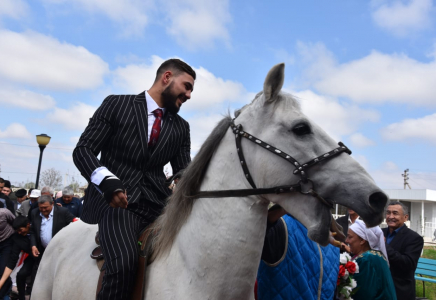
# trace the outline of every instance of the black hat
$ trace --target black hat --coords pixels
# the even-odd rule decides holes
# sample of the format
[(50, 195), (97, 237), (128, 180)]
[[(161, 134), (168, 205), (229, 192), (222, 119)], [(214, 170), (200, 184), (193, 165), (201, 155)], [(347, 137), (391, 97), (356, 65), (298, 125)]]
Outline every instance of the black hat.
[(15, 194), (17, 198), (20, 198), (26, 195), (27, 195), (27, 191), (24, 189), (20, 189), (16, 191), (15, 190)]

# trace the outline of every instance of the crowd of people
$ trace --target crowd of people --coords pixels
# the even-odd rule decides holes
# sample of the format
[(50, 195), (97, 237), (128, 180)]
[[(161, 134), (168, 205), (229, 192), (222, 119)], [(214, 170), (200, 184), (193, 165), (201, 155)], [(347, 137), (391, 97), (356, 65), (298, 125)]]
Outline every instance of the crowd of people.
[(23, 300), (30, 297), (34, 280), (45, 249), (56, 234), (63, 228), (81, 216), (82, 210), (82, 200), (74, 196), (74, 192), (70, 187), (66, 187), (61, 191), (55, 194), (53, 188), (47, 186), (40, 189), (19, 189), (12, 193), (10, 181), (0, 178), (0, 300), (9, 299), (9, 295), (13, 295), (18, 299)]

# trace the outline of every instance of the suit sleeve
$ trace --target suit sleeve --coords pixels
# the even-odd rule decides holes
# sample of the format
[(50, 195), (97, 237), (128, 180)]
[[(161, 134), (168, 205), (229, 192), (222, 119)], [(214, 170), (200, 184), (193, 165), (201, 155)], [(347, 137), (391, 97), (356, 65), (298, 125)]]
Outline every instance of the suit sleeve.
[(93, 171), (102, 166), (97, 157), (114, 131), (115, 119), (114, 120), (117, 100), (116, 96), (111, 95), (106, 98), (94, 114), (85, 130), (82, 134), (76, 147), (73, 153), (73, 160), (76, 166), (88, 182), (90, 182)]
[(386, 248), (391, 269), (400, 272), (408, 272), (411, 270), (416, 271), (417, 263), (422, 251), (424, 242), (422, 237), (418, 235), (411, 235), (407, 241), (405, 249), (401, 253), (393, 248), (393, 247), (386, 243)]
[(67, 210), (65, 213), (65, 215), (66, 225), (67, 225), (72, 222), (75, 218), (76, 217)]
[(186, 136), (178, 154), (170, 160), (171, 165), (173, 172), (173, 174), (176, 174), (187, 167), (191, 160), (190, 152), (191, 148), (190, 133), (190, 128), (189, 123), (185, 122), (185, 124)]

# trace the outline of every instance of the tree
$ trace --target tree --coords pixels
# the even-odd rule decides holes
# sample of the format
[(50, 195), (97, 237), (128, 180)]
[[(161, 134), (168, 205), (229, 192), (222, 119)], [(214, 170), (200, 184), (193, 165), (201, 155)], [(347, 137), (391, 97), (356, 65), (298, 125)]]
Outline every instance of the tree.
[(72, 177), (71, 184), (67, 187), (70, 187), (74, 192), (75, 193), (79, 192), (79, 189), (80, 185), (78, 181), (76, 181), (74, 177)]
[(35, 188), (35, 184), (34, 182), (30, 182), (24, 183), (23, 181), (23, 185), (22, 185), (24, 189), (28, 189)]
[(55, 189), (60, 188), (62, 184), (62, 177), (61, 172), (53, 168), (51, 168), (46, 170), (41, 173), (40, 184), (41, 188), (45, 186), (47, 186), (51, 187)]

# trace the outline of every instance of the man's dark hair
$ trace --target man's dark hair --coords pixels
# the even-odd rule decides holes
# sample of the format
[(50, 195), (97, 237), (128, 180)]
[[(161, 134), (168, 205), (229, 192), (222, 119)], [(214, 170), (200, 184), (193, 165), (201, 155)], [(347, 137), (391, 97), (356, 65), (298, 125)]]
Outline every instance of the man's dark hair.
[(391, 206), (392, 205), (399, 205), (401, 206), (403, 210), (403, 214), (405, 215), (409, 215), (409, 211), (407, 206), (402, 203), (398, 201), (391, 201), (389, 202), (387, 207)]
[(12, 224), (12, 226), (14, 230), (18, 230), (20, 228), (25, 227), (30, 223), (28, 218), (24, 216), (17, 216), (14, 220)]
[(179, 75), (179, 74), (184, 72), (192, 76), (195, 81), (196, 77), (196, 74), (192, 67), (187, 64), (179, 59), (169, 59), (161, 64), (156, 73), (156, 76), (155, 83), (161, 75), (165, 72), (169, 70), (173, 71), (174, 75)]
[(11, 188), (11, 184), (9, 180), (4, 180), (4, 187)]
[(4, 183), (4, 179), (0, 177), (0, 183)]

